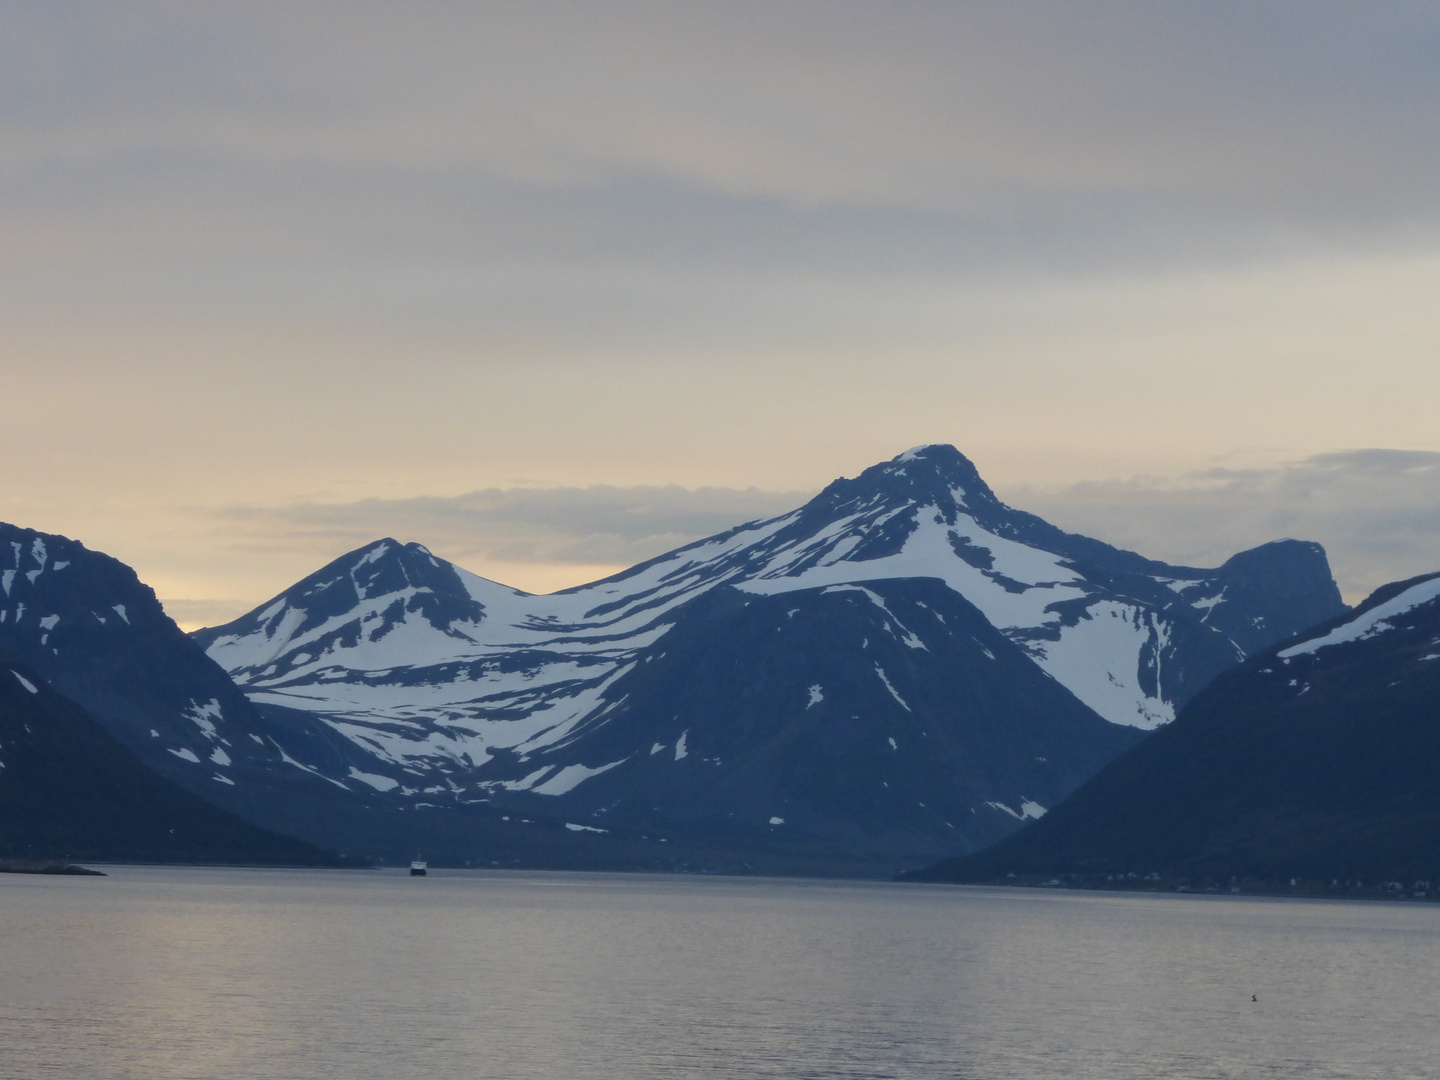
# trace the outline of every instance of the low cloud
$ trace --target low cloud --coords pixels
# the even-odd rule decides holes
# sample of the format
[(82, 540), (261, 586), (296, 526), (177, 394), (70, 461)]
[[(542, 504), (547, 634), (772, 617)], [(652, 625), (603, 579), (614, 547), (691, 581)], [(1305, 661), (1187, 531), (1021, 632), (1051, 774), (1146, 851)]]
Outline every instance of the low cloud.
[(1128, 480), (1080, 484), (1063, 490), (1019, 489), (1006, 492), (1007, 499), (1070, 530), (1085, 533), (1156, 558), (1191, 565), (1215, 565), (1238, 550), (1283, 537), (1316, 540), (1325, 546), (1336, 578), (1347, 600), (1353, 603), (1386, 582), (1440, 569), (1440, 453), (1375, 449), (1322, 454), (1271, 468), (1209, 470), (1174, 478), (1139, 477)]
[(710, 487), (690, 489), (677, 486), (601, 487), (487, 489), (452, 497), (423, 497), (395, 500), (370, 499), (340, 504), (304, 503), (275, 507), (233, 507), (214, 512), (232, 535), (232, 546), (248, 549), (299, 546), (340, 552), (389, 534), (402, 541), (417, 541), (461, 565), (495, 563), (625, 567), (745, 522), (790, 511), (810, 497), (810, 493)]
[[(383, 536), (420, 543), (469, 570), (536, 592), (592, 580), (742, 523), (787, 512), (806, 502), (812, 492), (768, 492), (755, 489), (595, 486), (591, 487), (486, 489), (452, 497), (235, 507), (201, 510), (212, 543), (218, 538), (226, 559), (303, 576), (333, 557)], [(1352, 604), (1386, 582), (1440, 569), (1440, 453), (1387, 450), (1359, 450), (1325, 454), (1270, 468), (1208, 470), (1175, 477), (1147, 477), (1084, 483), (1065, 488), (1011, 487), (999, 493), (1006, 501), (1064, 527), (1170, 563), (1214, 567), (1240, 550), (1287, 536), (1323, 543), (1342, 592)], [(264, 599), (258, 595), (250, 601), (168, 600), (185, 622), (220, 621)]]

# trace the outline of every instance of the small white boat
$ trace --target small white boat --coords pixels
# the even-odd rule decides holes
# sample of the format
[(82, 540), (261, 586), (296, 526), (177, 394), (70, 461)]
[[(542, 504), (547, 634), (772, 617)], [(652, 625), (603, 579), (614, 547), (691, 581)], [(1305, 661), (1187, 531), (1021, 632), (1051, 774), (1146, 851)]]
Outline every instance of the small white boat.
[(411, 862), (409, 872), (410, 876), (427, 876), (428, 870), (428, 866), (426, 862), (417, 858)]

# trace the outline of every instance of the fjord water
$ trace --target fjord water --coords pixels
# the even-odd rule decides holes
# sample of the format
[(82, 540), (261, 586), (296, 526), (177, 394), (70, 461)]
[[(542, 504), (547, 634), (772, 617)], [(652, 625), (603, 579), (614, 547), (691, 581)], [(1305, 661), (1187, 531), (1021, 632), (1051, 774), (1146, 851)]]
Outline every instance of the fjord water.
[(115, 867), (107, 879), (0, 876), (0, 1077), (173, 1078), (538, 1078), (576, 1080), (656, 1077), (845, 1078), (1433, 1077), (1440, 1053), (1440, 906), (1088, 894), (885, 884), (641, 876), (440, 872), (420, 880), (380, 871), (278, 871)]

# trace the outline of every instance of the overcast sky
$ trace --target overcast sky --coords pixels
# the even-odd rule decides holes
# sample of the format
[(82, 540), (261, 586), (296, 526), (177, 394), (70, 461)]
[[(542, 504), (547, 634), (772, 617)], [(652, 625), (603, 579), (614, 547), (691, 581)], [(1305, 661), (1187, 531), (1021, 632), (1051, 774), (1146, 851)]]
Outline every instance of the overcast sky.
[(1296, 533), (1325, 541), (1349, 596), (1393, 576), (1440, 568), (1434, 459), (1440, 451), (1440, 4), (1383, 2), (725, 3), (14, 3), (0, 10), (0, 518), (74, 536), (131, 562), (188, 625), (231, 617), (377, 531), (427, 543), (471, 569), (534, 590), (572, 584), (728, 523), (785, 509), (830, 481), (923, 442), (954, 442), (1009, 501), (1159, 558), (1218, 561), (1238, 546)]

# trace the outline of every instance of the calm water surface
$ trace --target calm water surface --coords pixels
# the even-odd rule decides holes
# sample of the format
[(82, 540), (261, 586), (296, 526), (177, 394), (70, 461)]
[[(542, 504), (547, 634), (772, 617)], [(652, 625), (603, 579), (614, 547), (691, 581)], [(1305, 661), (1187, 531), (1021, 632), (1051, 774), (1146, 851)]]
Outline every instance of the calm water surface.
[(0, 876), (0, 1077), (9, 1078), (498, 1078), (880, 1078), (1435, 1077), (1440, 1071), (1440, 906), (1108, 895), (742, 879), (459, 872), (412, 880), (397, 873), (115, 868), (107, 879)]

